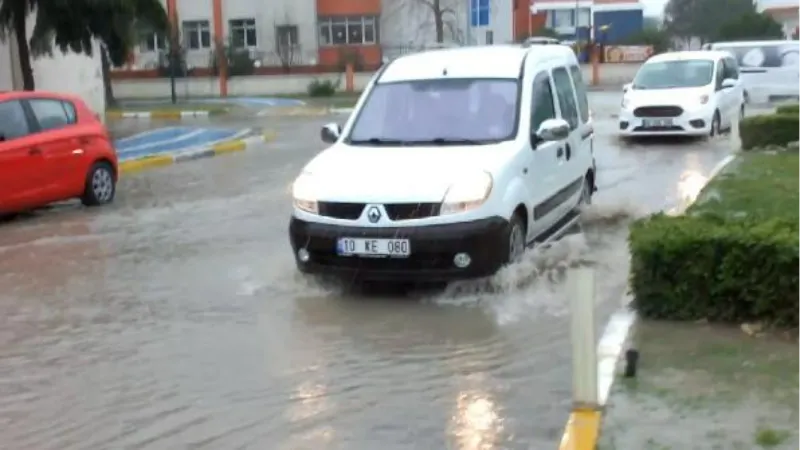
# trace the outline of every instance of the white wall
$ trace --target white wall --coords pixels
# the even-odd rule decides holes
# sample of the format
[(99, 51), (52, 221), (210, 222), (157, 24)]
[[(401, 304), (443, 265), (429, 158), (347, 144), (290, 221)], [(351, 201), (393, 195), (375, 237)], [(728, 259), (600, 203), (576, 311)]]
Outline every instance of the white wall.
[[(101, 60), (98, 45), (95, 44), (95, 50), (92, 57), (70, 53), (64, 54), (59, 49), (54, 49), (53, 57), (45, 56), (32, 59), (33, 75), (36, 89), (73, 94), (82, 98), (93, 111), (101, 117), (105, 115), (105, 93), (103, 85)], [(0, 90), (19, 90), (23, 88), (21, 78), (15, 40), (12, 33), (6, 42), (0, 42)], [(32, 14), (27, 21), (27, 36), (31, 36), (36, 14)]]
[(14, 82), (12, 69), (11, 50), (8, 42), (0, 41), (0, 91), (9, 90), (14, 90)]
[[(309, 83), (315, 80), (338, 80), (340, 88), (345, 85), (344, 74), (332, 74), (298, 75), (300, 74), (286, 75), (244, 76), (230, 78), (228, 86), (229, 96), (233, 96), (305, 95)], [(113, 80), (114, 94), (121, 99), (144, 99), (165, 98), (169, 96), (170, 90), (169, 79), (143, 79)], [(191, 77), (178, 80), (176, 86), (179, 97), (199, 99), (219, 96), (219, 86), (218, 79), (214, 77)], [(637, 63), (621, 63), (617, 64), (603, 64), (600, 68), (600, 85), (619, 89), (623, 84), (630, 82), (641, 65)], [(363, 90), (374, 74), (360, 72), (355, 74), (355, 90)], [(584, 80), (591, 80), (591, 66), (582, 66)]]

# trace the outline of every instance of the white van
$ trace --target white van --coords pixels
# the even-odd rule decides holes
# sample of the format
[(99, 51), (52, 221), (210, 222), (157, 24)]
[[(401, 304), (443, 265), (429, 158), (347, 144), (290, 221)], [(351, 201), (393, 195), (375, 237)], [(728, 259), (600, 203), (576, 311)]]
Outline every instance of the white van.
[(305, 166), (292, 186), (294, 205), (289, 230), (291, 246), (300, 272), (337, 275), (351, 280), (440, 281), (487, 276), (520, 257), (526, 247), (553, 237), (576, 222), (578, 206), (590, 202), (595, 186), (593, 135), (586, 92), (578, 61), (570, 48), (556, 45), (497, 45), (432, 51), (403, 56), (386, 64), (372, 79), (344, 126), (329, 124), (322, 128), (322, 140), (330, 145)]
[(736, 57), (738, 63), (747, 102), (762, 103), (785, 100), (797, 100), (800, 93), (798, 87), (800, 83), (800, 59), (798, 55), (800, 51), (800, 45), (799, 41), (781, 40), (764, 41), (720, 42), (708, 44), (706, 49), (730, 52)]
[(706, 51), (683, 51), (664, 53), (651, 57), (640, 67), (631, 84), (625, 86), (619, 116), (619, 134), (624, 137), (663, 135), (712, 136), (731, 128), (735, 120), (744, 116), (744, 95), (735, 59), (728, 52)]

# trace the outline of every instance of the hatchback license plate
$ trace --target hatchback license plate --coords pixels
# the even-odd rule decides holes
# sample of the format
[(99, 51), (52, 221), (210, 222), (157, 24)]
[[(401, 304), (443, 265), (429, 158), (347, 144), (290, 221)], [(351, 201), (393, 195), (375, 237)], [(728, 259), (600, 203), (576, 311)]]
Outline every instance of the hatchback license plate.
[(673, 119), (643, 119), (643, 125), (645, 128), (649, 128), (668, 127), (673, 126)]
[(357, 238), (339, 238), (337, 244), (337, 254), (343, 256), (393, 257), (407, 257), (411, 255), (410, 241), (407, 239), (379, 239)]

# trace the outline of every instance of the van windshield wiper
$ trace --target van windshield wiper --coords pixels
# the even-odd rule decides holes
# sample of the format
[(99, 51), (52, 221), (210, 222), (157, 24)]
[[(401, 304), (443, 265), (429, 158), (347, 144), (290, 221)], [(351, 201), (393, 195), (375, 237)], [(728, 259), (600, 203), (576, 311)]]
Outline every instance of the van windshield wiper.
[(397, 139), (390, 139), (374, 137), (373, 138), (353, 140), (350, 140), (349, 144), (354, 145), (369, 145), (402, 146), (409, 145), (411, 142)]
[(493, 139), (479, 140), (464, 138), (448, 138), (440, 137), (427, 140), (412, 141), (412, 144), (418, 145), (423, 144), (446, 145), (484, 145), (500, 141)]

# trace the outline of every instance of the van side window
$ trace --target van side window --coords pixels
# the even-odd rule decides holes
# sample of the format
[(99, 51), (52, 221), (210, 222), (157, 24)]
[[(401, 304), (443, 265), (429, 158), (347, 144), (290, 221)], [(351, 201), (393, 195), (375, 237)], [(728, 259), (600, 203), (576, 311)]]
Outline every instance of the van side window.
[(579, 118), (573, 86), (567, 70), (563, 66), (553, 70), (553, 77), (560, 107), (562, 118), (567, 121), (572, 129), (576, 129), (579, 124)]
[(551, 87), (550, 78), (547, 72), (539, 74), (535, 79), (534, 78), (532, 96), (531, 121), (531, 133), (537, 132), (542, 123), (546, 120), (556, 118), (553, 93)]
[(7, 141), (25, 136), (30, 134), (30, 125), (26, 116), (25, 111), (19, 101), (6, 101), (0, 103), (0, 142)]
[(75, 114), (69, 114), (63, 102), (59, 100), (45, 99), (31, 99), (28, 102), (39, 124), (40, 131), (47, 131), (61, 128), (75, 123)]
[(724, 69), (723, 60), (719, 60), (717, 63), (716, 67), (715, 84), (717, 90), (721, 90), (722, 82), (724, 78)]
[(569, 67), (575, 89), (578, 99), (581, 122), (586, 123), (589, 118), (589, 109), (586, 86), (582, 76), (582, 70), (577, 66), (574, 65)]
[(737, 61), (734, 58), (728, 57), (723, 60), (724, 66), (724, 72), (723, 79), (739, 79), (739, 70)]

